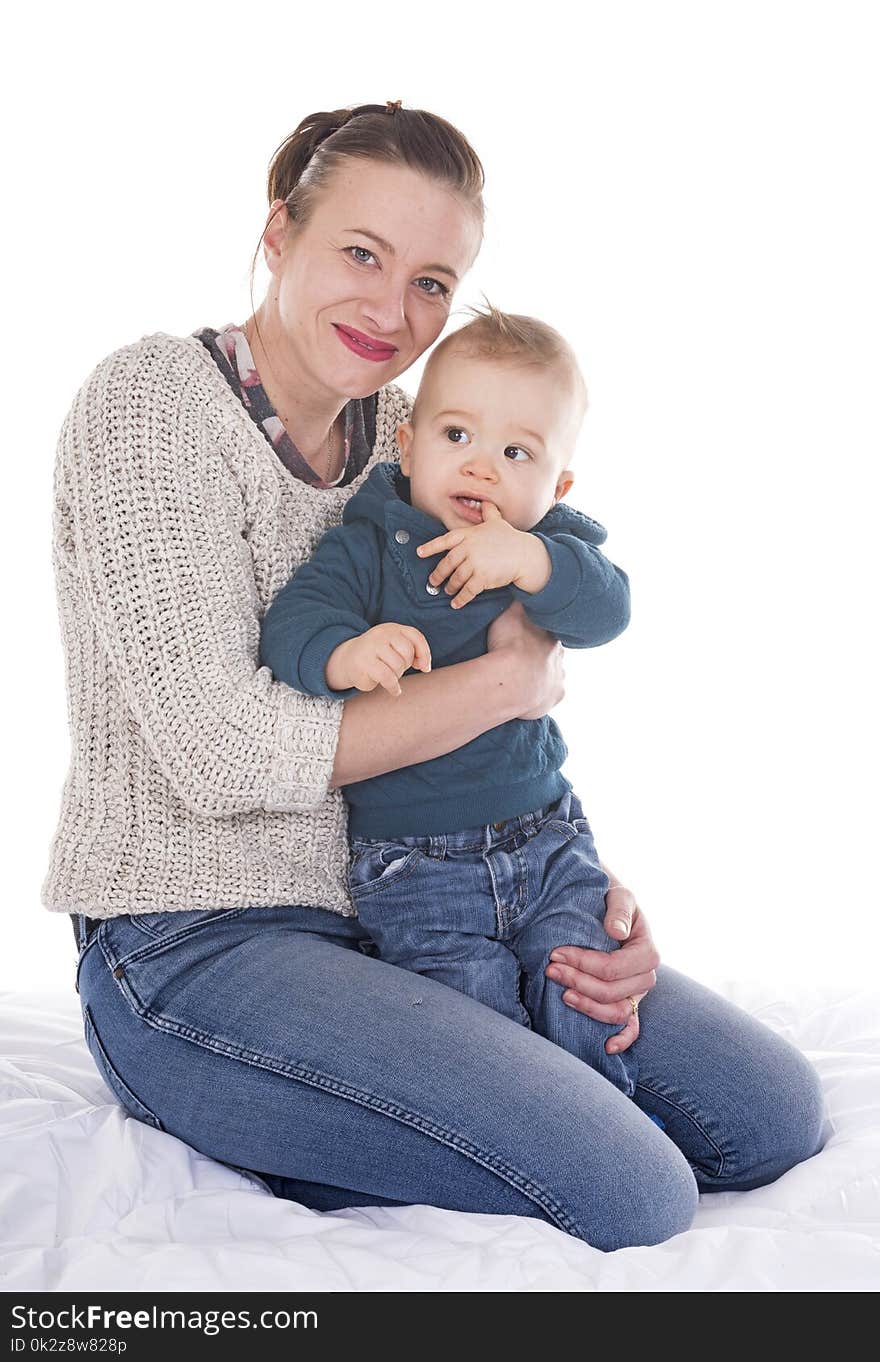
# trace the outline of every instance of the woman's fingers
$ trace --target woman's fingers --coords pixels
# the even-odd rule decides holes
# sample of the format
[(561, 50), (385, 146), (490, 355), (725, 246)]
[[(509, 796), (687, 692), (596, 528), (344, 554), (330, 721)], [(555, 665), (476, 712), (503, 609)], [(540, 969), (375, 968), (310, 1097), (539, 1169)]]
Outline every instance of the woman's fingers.
[[(653, 970), (639, 973), (608, 983), (573, 967), (551, 963), (545, 971), (546, 975), (583, 1004), (576, 1009), (585, 1011), (596, 1019), (608, 1022), (625, 1020), (631, 1010), (626, 996), (642, 996), (656, 984), (656, 974)], [(568, 995), (564, 995), (564, 1000), (569, 1001)]]
[(595, 981), (599, 986), (599, 993), (611, 998), (621, 998), (633, 990), (628, 986), (634, 976), (647, 975), (656, 970), (661, 960), (650, 936), (634, 937), (611, 952), (572, 946), (562, 946), (551, 952), (551, 964), (555, 966), (572, 966), (581, 974)]
[[(605, 1043), (606, 1053), (620, 1052), (628, 1048), (639, 1035), (639, 1020), (638, 1011), (634, 1011), (628, 997), (622, 1003), (614, 1004), (613, 1015), (597, 1015), (596, 1007), (580, 993), (569, 990), (563, 994), (563, 1001), (574, 1010), (599, 1020), (614, 1023), (626, 1022), (623, 1029), (610, 1036)], [(638, 1005), (644, 993), (634, 992), (631, 996)], [(602, 1009), (603, 1014), (613, 1009)]]

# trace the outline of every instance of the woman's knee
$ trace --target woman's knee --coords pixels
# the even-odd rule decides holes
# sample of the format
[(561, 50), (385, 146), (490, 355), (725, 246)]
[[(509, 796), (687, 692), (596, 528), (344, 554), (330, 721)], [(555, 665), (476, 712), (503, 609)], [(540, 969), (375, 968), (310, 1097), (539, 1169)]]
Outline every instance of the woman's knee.
[(675, 1144), (652, 1125), (643, 1138), (627, 1150), (608, 1151), (613, 1156), (604, 1162), (602, 1186), (590, 1185), (584, 1207), (572, 1209), (572, 1217), (577, 1227), (569, 1231), (602, 1251), (659, 1244), (689, 1229), (698, 1206), (699, 1190), (693, 1173), (687, 1161)]
[(762, 1163), (755, 1169), (753, 1185), (758, 1186), (774, 1180), (798, 1164), (814, 1156), (823, 1147), (825, 1118), (824, 1095), (817, 1070), (797, 1048), (786, 1042), (784, 1056), (774, 1077), (773, 1088), (767, 1099), (766, 1120), (763, 1133)]
[(721, 1174), (704, 1185), (704, 1190), (751, 1190), (772, 1183), (796, 1166), (819, 1153), (825, 1141), (825, 1110), (822, 1086), (817, 1070), (796, 1047), (779, 1036), (772, 1068), (764, 1073), (761, 1084), (743, 1104), (740, 1127), (729, 1132)]

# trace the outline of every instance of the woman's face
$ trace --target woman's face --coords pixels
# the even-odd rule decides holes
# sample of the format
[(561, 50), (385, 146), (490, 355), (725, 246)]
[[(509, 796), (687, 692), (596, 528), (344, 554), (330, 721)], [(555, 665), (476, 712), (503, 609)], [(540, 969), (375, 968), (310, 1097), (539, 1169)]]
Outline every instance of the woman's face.
[[(455, 288), (469, 269), (479, 249), (480, 233), (473, 215), (458, 198), (429, 179), (409, 169), (373, 161), (348, 159), (316, 200), (312, 217), (300, 232), (291, 232), (285, 208), (277, 213), (265, 235), (266, 260), (274, 277), (269, 297), (275, 308), (279, 339), (295, 367), (326, 392), (351, 398), (367, 396), (405, 371), (436, 340), (446, 322)], [(370, 352), (349, 337), (352, 330), (377, 347)]]

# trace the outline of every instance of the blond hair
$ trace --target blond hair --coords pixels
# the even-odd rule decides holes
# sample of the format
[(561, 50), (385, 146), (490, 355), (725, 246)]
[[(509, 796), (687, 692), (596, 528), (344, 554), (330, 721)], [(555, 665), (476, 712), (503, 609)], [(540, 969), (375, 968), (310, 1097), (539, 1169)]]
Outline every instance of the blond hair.
[[(562, 335), (551, 326), (533, 317), (501, 312), (483, 294), (486, 309), (471, 307), (464, 309), (475, 318), (445, 338), (433, 349), (426, 363), (420, 386), (422, 390), (443, 359), (453, 354), (475, 359), (508, 360), (518, 364), (553, 367), (557, 366), (565, 371), (571, 382), (573, 400), (579, 407), (578, 428), (588, 407), (587, 388), (574, 351)], [(411, 420), (416, 421), (419, 400), (417, 394)]]

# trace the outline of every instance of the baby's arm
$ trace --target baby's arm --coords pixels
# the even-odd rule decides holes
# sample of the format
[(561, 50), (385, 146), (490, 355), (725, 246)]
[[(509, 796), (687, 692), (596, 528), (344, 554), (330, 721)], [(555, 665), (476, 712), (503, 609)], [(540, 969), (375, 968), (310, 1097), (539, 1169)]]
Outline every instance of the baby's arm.
[(605, 557), (591, 540), (604, 538), (604, 529), (578, 512), (561, 507), (553, 514), (567, 523), (544, 532), (517, 530), (502, 518), (496, 507), (487, 502), (483, 508), (484, 521), (472, 527), (452, 530), (417, 547), (421, 557), (445, 553), (429, 574), (430, 585), (444, 584), (455, 608), (463, 608), (483, 590), (507, 586), (535, 624), (555, 635), (566, 647), (591, 647), (610, 641), (627, 627), (630, 609), (628, 576)]
[(306, 694), (344, 699), (382, 684), (393, 696), (402, 693), (397, 679), (411, 666), (429, 672), (431, 660), (427, 642), (418, 630), (389, 622), (371, 627), (368, 617), (375, 615), (376, 547), (371, 526), (357, 522), (335, 527), (322, 537), (312, 556), (274, 598), (262, 622), (259, 663), (269, 667), (276, 679)]
[(570, 530), (560, 530), (547, 533), (531, 531), (531, 537), (542, 542), (552, 566), (545, 585), (534, 591), (514, 582), (510, 588), (516, 600), (520, 600), (529, 618), (537, 625), (551, 632), (567, 647), (577, 648), (594, 647), (612, 640), (627, 627), (630, 617), (630, 592), (628, 575), (608, 559), (597, 547)]
[(287, 584), (277, 593), (262, 620), (259, 663), (269, 667), (276, 679), (303, 693), (341, 699), (358, 693), (356, 687), (334, 689), (325, 675), (326, 663), (338, 646), (370, 629), (369, 614), (375, 590), (375, 550), (369, 525), (358, 523), (331, 528), (319, 541), (310, 559), (301, 565)]

